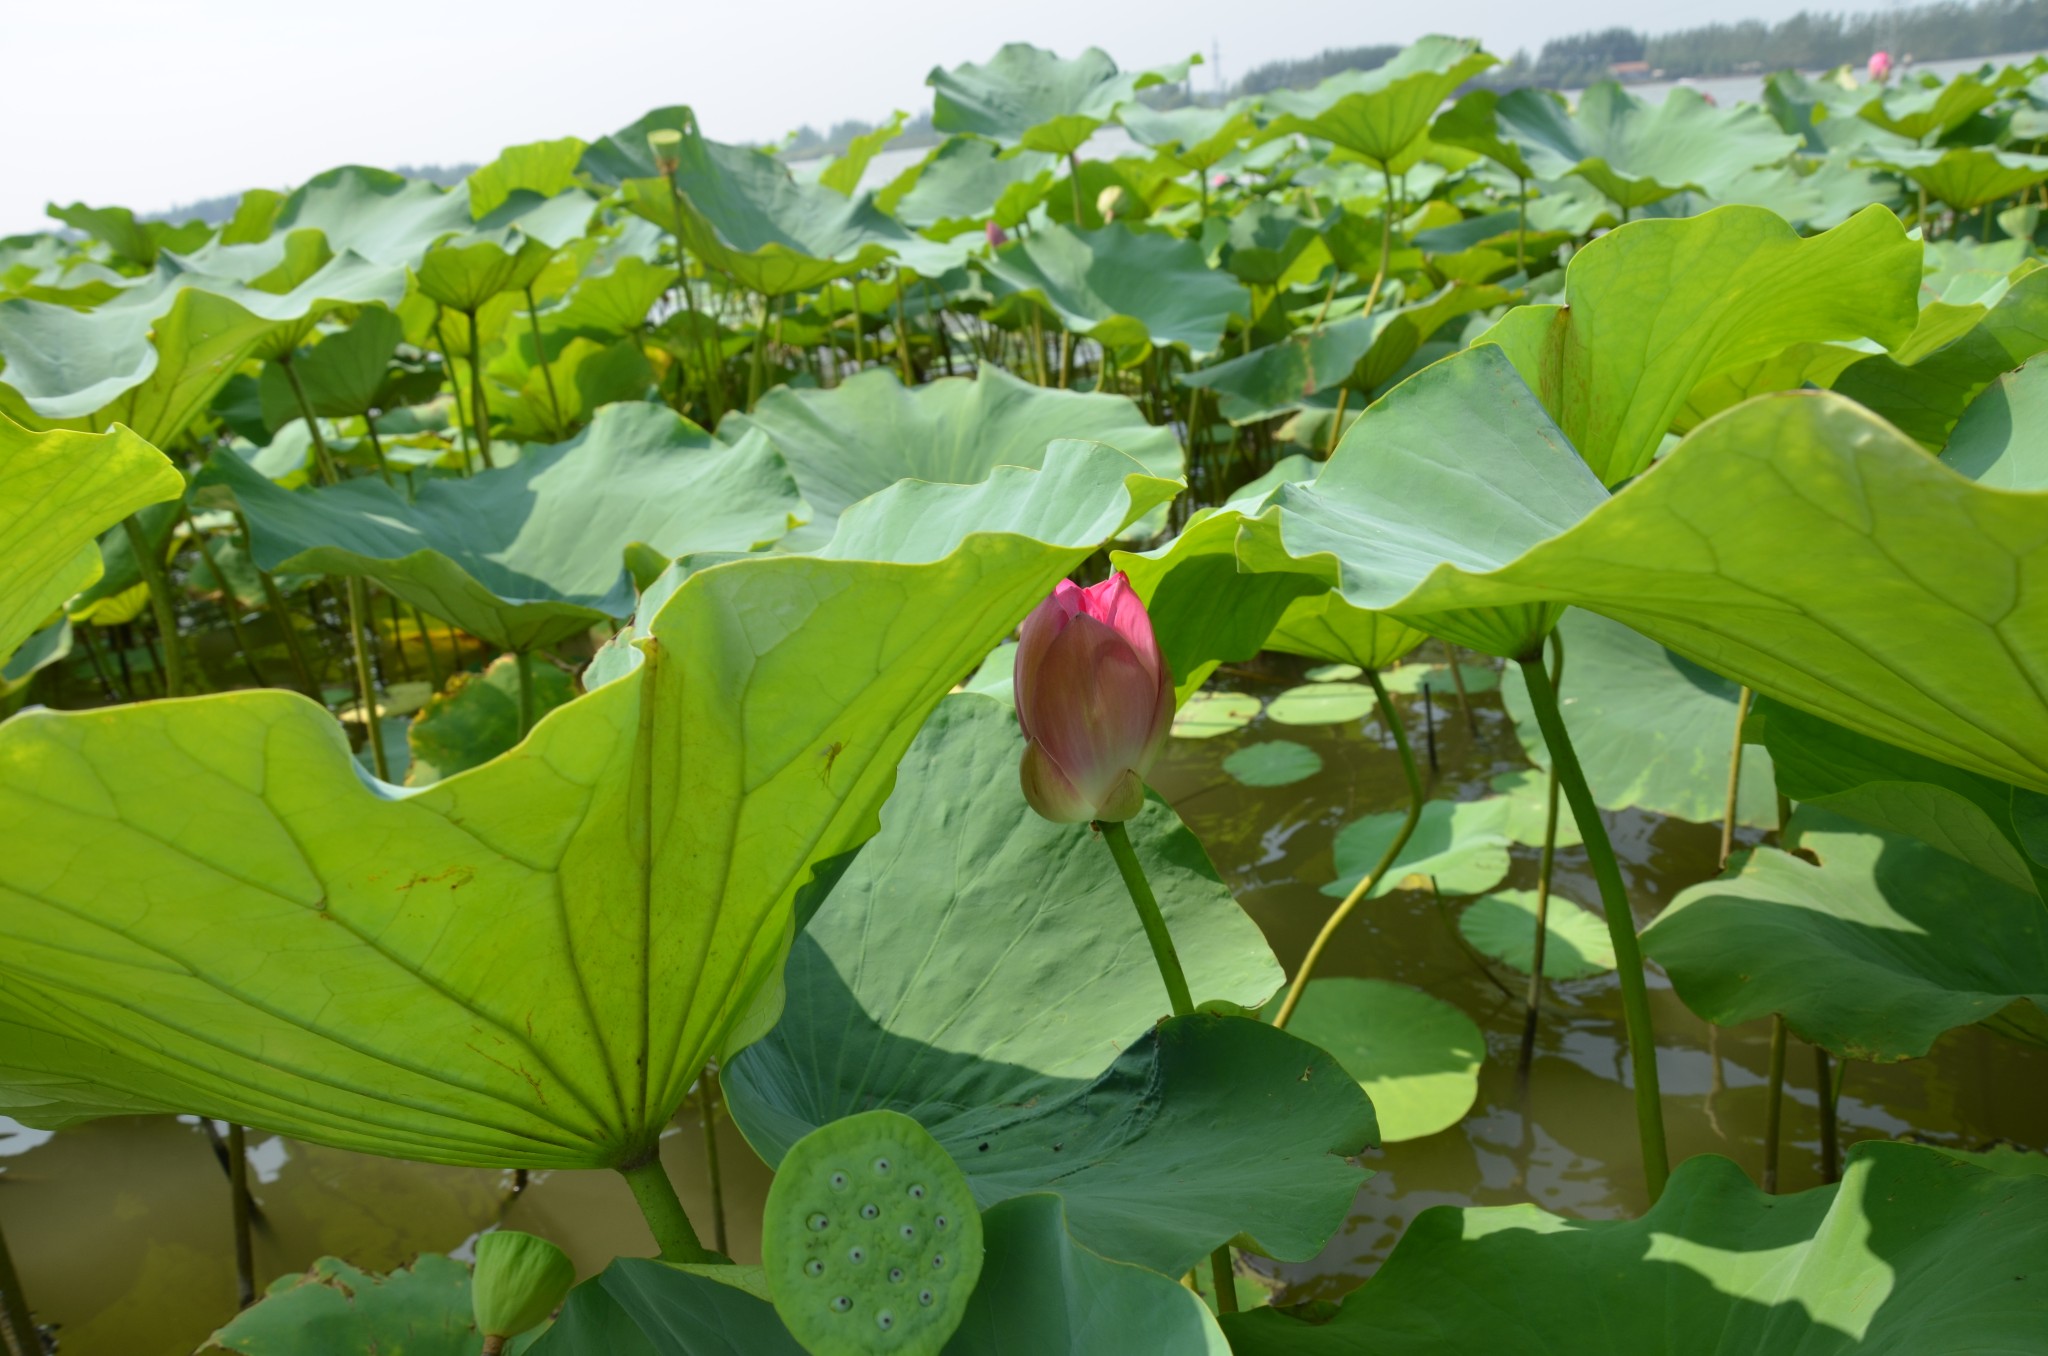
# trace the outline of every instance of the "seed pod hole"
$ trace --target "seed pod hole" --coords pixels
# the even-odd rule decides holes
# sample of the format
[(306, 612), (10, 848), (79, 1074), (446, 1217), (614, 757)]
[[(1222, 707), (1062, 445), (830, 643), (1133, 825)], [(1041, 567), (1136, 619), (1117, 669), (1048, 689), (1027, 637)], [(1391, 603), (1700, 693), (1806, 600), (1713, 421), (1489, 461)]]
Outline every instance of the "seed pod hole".
[(873, 1169), (878, 1175), (888, 1175), (892, 1169), (891, 1160), (886, 1157), (879, 1157), (874, 1160)]
[(877, 1314), (876, 1321), (879, 1328), (885, 1332), (891, 1330), (896, 1323), (892, 1312), (885, 1310)]
[(934, 1254), (931, 1259), (931, 1265), (934, 1270), (943, 1270), (946, 1265), (946, 1260), (943, 1254)]
[(891, 1283), (901, 1283), (905, 1275), (904, 1271), (899, 1267), (892, 1267), (888, 1274)]
[(926, 1189), (922, 1183), (914, 1183), (907, 1190), (907, 1195), (914, 1200), (923, 1200), (926, 1195)]
[(829, 1217), (822, 1213), (813, 1213), (807, 1221), (808, 1227), (814, 1232), (822, 1232), (828, 1229), (830, 1225)]
[(862, 1206), (860, 1212), (862, 1219), (871, 1220), (878, 1219), (881, 1213), (878, 1206), (871, 1202)]
[(849, 1180), (845, 1172), (833, 1172), (829, 1180), (832, 1189), (836, 1191), (843, 1190), (848, 1186)]
[(915, 1242), (917, 1234), (914, 1226), (906, 1223), (899, 1228), (899, 1236), (907, 1242)]
[(848, 1254), (849, 1260), (857, 1265), (865, 1262), (867, 1255), (866, 1250), (860, 1246), (849, 1247)]
[(843, 1313), (848, 1312), (854, 1307), (851, 1297), (844, 1295), (839, 1295), (832, 1300), (831, 1308), (836, 1312)]
[(814, 1278), (822, 1277), (825, 1271), (825, 1267), (822, 1260), (814, 1258), (806, 1262), (804, 1269), (806, 1274)]
[(939, 1214), (934, 1217), (934, 1225), (937, 1230), (944, 1231), (949, 1228), (949, 1220), (947, 1216), (943, 1214)]
[(935, 1299), (934, 1292), (929, 1289), (921, 1290), (918, 1297), (921, 1305), (928, 1307), (934, 1303)]

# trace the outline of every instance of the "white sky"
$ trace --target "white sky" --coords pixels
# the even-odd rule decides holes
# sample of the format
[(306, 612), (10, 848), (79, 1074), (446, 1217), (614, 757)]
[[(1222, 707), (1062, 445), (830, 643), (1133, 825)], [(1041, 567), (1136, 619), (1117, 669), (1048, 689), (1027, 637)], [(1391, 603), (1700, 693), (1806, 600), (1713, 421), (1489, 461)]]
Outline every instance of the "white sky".
[(708, 135), (723, 140), (771, 140), (801, 124), (929, 108), (924, 76), (932, 66), (987, 59), (1004, 41), (1024, 40), (1068, 54), (1100, 45), (1128, 69), (1159, 64), (1219, 45), (1227, 79), (1263, 61), (1441, 32), (1478, 36), (1501, 56), (1558, 35), (1620, 24), (1656, 32), (1720, 20), (1782, 18), (1802, 8), (1841, 9), (1830, 0), (1664, 0), (1563, 0), (1540, 6), (1512, 0), (1449, 0), (1395, 5), (1379, 0), (1146, 0), (951, 0), (790, 0), (480, 0), (458, 5), (439, 0), (99, 0), (78, 4), (0, 0), (0, 235), (45, 228), (44, 203), (122, 204), (146, 211), (256, 186), (285, 188), (336, 164), (399, 165), (489, 160), (503, 145), (573, 134), (593, 139), (664, 103), (692, 103)]

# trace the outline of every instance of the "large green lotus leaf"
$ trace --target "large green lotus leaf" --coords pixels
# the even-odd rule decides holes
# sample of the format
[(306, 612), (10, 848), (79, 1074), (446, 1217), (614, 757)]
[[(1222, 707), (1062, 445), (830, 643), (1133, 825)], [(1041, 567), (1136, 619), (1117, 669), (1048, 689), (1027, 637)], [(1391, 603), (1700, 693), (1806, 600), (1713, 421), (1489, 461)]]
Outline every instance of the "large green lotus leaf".
[[(291, 357), (292, 369), (316, 417), (331, 418), (367, 415), (385, 390), (391, 361), (403, 336), (403, 323), (395, 313), (382, 307), (367, 307), (346, 330), (324, 336), (316, 346)], [(258, 392), (265, 425), (273, 432), (303, 416), (303, 410), (282, 367), (272, 362), (265, 367)]]
[(365, 781), (331, 715), (296, 695), (268, 690), (78, 713), (29, 713), (0, 727), (0, 1106), (17, 1119), (51, 1125), (113, 1110), (193, 1111), (337, 1146), (457, 1165), (614, 1168), (642, 1161), (709, 1057), (726, 1055), (773, 1024), (798, 893), (816, 870), (869, 838), (901, 754), (943, 693), (1098, 545), (1174, 489), (1109, 450), (1066, 445), (1038, 472), (1018, 470), (985, 487), (909, 486), (872, 498), (844, 519), (838, 556), (759, 556), (709, 565), (680, 580), (637, 644), (644, 662), (542, 719), (513, 753), (412, 792)]
[(0, 562), (0, 665), (49, 620), (52, 613), (102, 574), (97, 537), (129, 514), (149, 504), (182, 496), (182, 475), (161, 453), (124, 428), (99, 436), (66, 431), (33, 434), (0, 414)]
[(1677, 87), (1656, 104), (1637, 98), (1612, 81), (1599, 82), (1586, 90), (1573, 110), (1560, 95), (1544, 90), (1518, 89), (1500, 97), (1495, 109), (1500, 138), (1514, 144), (1536, 178), (1582, 177), (1623, 210), (1637, 209), (1691, 187), (1711, 195), (1744, 172), (1782, 162), (1800, 147), (1800, 138), (1782, 132), (1764, 111), (1750, 104), (1720, 110), (1694, 90)]
[(625, 203), (635, 212), (666, 230), (680, 230), (691, 251), (754, 292), (775, 296), (813, 289), (876, 265), (895, 255), (935, 273), (934, 259), (950, 259), (953, 252), (915, 236), (874, 208), (871, 194), (847, 196), (821, 184), (799, 183), (779, 158), (751, 148), (718, 144), (700, 136), (688, 109), (675, 109), (649, 115), (650, 120), (667, 114), (682, 136), (676, 148), (675, 184), (681, 188), (681, 213), (669, 183), (659, 178), (634, 178), (624, 184)]
[[(1536, 891), (1511, 889), (1484, 895), (1463, 910), (1457, 919), (1460, 933), (1474, 950), (1526, 975), (1535, 968)], [(1548, 898), (1543, 913), (1544, 950), (1543, 973), (1547, 979), (1569, 981), (1616, 969), (1613, 944), (1601, 915), (1556, 892)]]
[(1942, 452), (1942, 461), (1981, 485), (1993, 485), (2000, 490), (2048, 490), (2048, 363), (2030, 363), (1993, 381), (1964, 411)]
[(1333, 1321), (1316, 1328), (1269, 1309), (1224, 1318), (1235, 1356), (1436, 1356), (1452, 1352), (1567, 1352), (1577, 1356), (1913, 1356), (2030, 1351), (2039, 1344), (2040, 1314), (2048, 1304), (2048, 1180), (1990, 1170), (1933, 1148), (1877, 1141), (1852, 1148), (1842, 1182), (1785, 1197), (1761, 1193), (1734, 1162), (1704, 1154), (1679, 1163), (1665, 1194), (1637, 1221), (1589, 1221), (1564, 1218), (1528, 1204), (1473, 1208), (1435, 1207), (1417, 1216), (1377, 1275), (1347, 1298)]
[(1750, 720), (1773, 758), (1779, 790), (1798, 803), (1847, 816), (1877, 829), (1918, 839), (2019, 889), (2048, 894), (2048, 846), (2030, 835), (2028, 826), (2041, 821), (2042, 796), (1899, 748), (1766, 698), (1758, 699)]
[(1923, 842), (1861, 828), (1825, 811), (1802, 806), (1792, 820), (1802, 857), (1763, 847), (1754, 850), (1736, 874), (1683, 891), (1643, 935), (1644, 950), (1667, 972), (1685, 1004), (1716, 1025), (1731, 1025), (1776, 1012), (1800, 1038), (1847, 1058), (1883, 1062), (1923, 1056), (1946, 1030), (1991, 1018), (2020, 998), (2048, 1008), (2048, 907), (2031, 888), (2018, 889)]
[(949, 71), (935, 66), (926, 79), (934, 90), (933, 127), (939, 131), (972, 133), (1009, 146), (1056, 155), (1069, 155), (1142, 89), (1183, 78), (1190, 62), (1154, 71), (1124, 72), (1100, 49), (1089, 47), (1076, 59), (1063, 59), (1049, 51), (1023, 43), (1005, 44), (988, 64), (965, 63)]
[(432, 244), (447, 235), (474, 229), (468, 187), (449, 191), (423, 179), (410, 179), (388, 171), (345, 165), (312, 178), (288, 197), (278, 212), (274, 229), (278, 235), (306, 228), (319, 230), (336, 254), (350, 252), (377, 263), (413, 266)]
[(887, 368), (868, 369), (829, 390), (778, 387), (763, 397), (751, 414), (733, 414), (721, 424), (720, 435), (735, 441), (752, 430), (764, 434), (787, 461), (805, 500), (816, 515), (806, 537), (825, 531), (849, 505), (901, 479), (970, 484), (984, 479), (998, 466), (1040, 466), (1050, 441), (1069, 437), (1108, 444), (1143, 464), (1153, 475), (1179, 477), (1186, 458), (1174, 431), (1149, 424), (1135, 404), (1126, 397), (1055, 390), (1032, 385), (990, 364), (974, 378), (944, 378), (909, 389)]
[(1306, 91), (1276, 90), (1264, 95), (1263, 107), (1279, 115), (1268, 125), (1268, 135), (1299, 134), (1316, 138), (1386, 166), (1419, 140), (1442, 104), (1460, 84), (1498, 62), (1474, 40), (1431, 35), (1407, 47), (1386, 64), (1369, 71), (1339, 73)]
[(527, 448), (517, 464), (468, 478), (427, 481), (413, 498), (371, 476), (295, 493), (276, 486), (232, 454), (216, 455), (201, 479), (232, 490), (251, 526), (253, 557), (263, 570), (362, 576), (499, 648), (515, 652), (548, 647), (599, 622), (631, 614), (635, 597), (621, 557), (626, 544), (640, 541), (671, 557), (701, 551), (743, 550), (780, 538), (803, 513), (796, 485), (780, 455), (759, 434), (725, 445), (658, 404), (624, 403), (604, 407), (586, 432), (551, 448)]
[(522, 192), (534, 193), (550, 199), (576, 186), (576, 170), (588, 145), (579, 138), (570, 137), (506, 147), (494, 160), (471, 172), (467, 178), (468, 204), (472, 216), (480, 218), (490, 215)]
[(1370, 394), (1409, 361), (1428, 338), (1453, 318), (1506, 303), (1511, 294), (1499, 287), (1453, 282), (1421, 301), (1337, 320), (1321, 328), (1304, 330), (1245, 355), (1181, 376), (1182, 384), (1217, 391), (1221, 413), (1234, 423), (1248, 423), (1299, 408), (1320, 396), (1326, 404), (1343, 385)]
[(1308, 984), (1287, 1029), (1334, 1055), (1371, 1097), (1383, 1142), (1391, 1143), (1430, 1136), (1458, 1123), (1478, 1098), (1478, 1072), (1486, 1054), (1485, 1037), (1476, 1024), (1458, 1008), (1408, 985), (1353, 977), (1325, 977)]
[[(474, 1327), (470, 1267), (448, 1257), (430, 1253), (385, 1275), (367, 1273), (334, 1256), (318, 1258), (304, 1274), (282, 1278), (260, 1301), (214, 1333), (202, 1351), (222, 1350), (256, 1356), (479, 1356), (484, 1338)], [(507, 1344), (506, 1352), (521, 1353), (534, 1343), (530, 1333)]]
[(1957, 146), (1945, 148), (1896, 148), (1870, 152), (1868, 162), (1900, 173), (1943, 203), (1960, 212), (1973, 210), (1990, 202), (2019, 193), (2048, 180), (2048, 157), (1975, 146)]
[(1721, 373), (1769, 359), (1796, 344), (1869, 337), (1891, 346), (1910, 336), (1919, 317), (1920, 249), (1890, 212), (1873, 206), (1832, 231), (1804, 240), (1778, 217), (1762, 209), (1732, 205), (1689, 220), (1640, 221), (1611, 232), (1575, 254), (1566, 273), (1566, 305), (1517, 308), (1475, 342), (1500, 345), (1604, 483), (1612, 486), (1645, 470), (1695, 387)]
[(818, 173), (817, 182), (843, 195), (850, 196), (855, 193), (875, 156), (902, 133), (908, 113), (898, 108), (887, 122), (851, 139), (843, 152), (833, 157)]
[(182, 253), (201, 247), (214, 233), (214, 227), (202, 221), (189, 221), (177, 226), (165, 221), (139, 221), (130, 209), (119, 207), (93, 208), (79, 202), (66, 207), (48, 206), (47, 215), (106, 244), (116, 260), (146, 269), (152, 267), (164, 250)]
[(917, 171), (915, 181), (895, 198), (892, 214), (904, 224), (943, 239), (980, 229), (983, 222), (991, 219), (1012, 230), (1051, 186), (1058, 158), (1033, 151), (1006, 155), (993, 143), (977, 137), (956, 136), (939, 145)]
[(1492, 160), (1523, 180), (1539, 177), (1528, 163), (1518, 142), (1506, 133), (1497, 112), (1502, 95), (1498, 90), (1476, 89), (1467, 93), (1439, 115), (1430, 129), (1430, 139), (1437, 143), (1470, 151)]
[(2007, 285), (1968, 303), (1934, 302), (1926, 307), (1912, 336), (1887, 354), (1869, 354), (1843, 367), (1828, 385), (1877, 413), (1933, 453), (1943, 448), (1964, 411), (2001, 375), (2048, 348), (2048, 270), (2035, 267)]
[[(460, 673), (450, 680), (447, 690), (430, 696), (408, 725), (406, 737), (411, 756), (405, 777), (407, 786), (426, 785), (484, 763), (512, 749), (519, 741), (519, 683), (516, 657), (507, 655), (495, 660), (482, 673)], [(553, 664), (538, 659), (531, 661), (534, 711), (536, 717), (573, 699), (576, 694), (572, 677)]]
[(1907, 85), (1870, 95), (1866, 88), (1865, 99), (1855, 111), (1861, 118), (1889, 132), (1918, 142), (1947, 132), (1997, 101), (1998, 92), (1967, 72), (1931, 85)]
[(531, 442), (552, 442), (566, 439), (590, 422), (602, 407), (619, 402), (643, 403), (656, 383), (655, 373), (637, 338), (626, 337), (607, 343), (579, 336), (568, 341), (545, 365), (526, 365), (519, 354), (509, 350), (486, 368), (493, 380), (486, 385), (486, 408), (513, 438)]
[[(1727, 780), (1740, 687), (1618, 623), (1594, 614), (1573, 610), (1558, 624), (1567, 656), (1560, 696), (1566, 726), (1597, 803), (1609, 810), (1636, 808), (1701, 823), (1721, 821), (1726, 811)], [(1777, 826), (1776, 794), (1769, 755), (1752, 747), (1745, 752), (1738, 801), (1738, 822), (1754, 827)], [(1510, 666), (1501, 688), (1525, 754), (1541, 768), (1550, 763), (1520, 669)]]
[[(879, 1105), (917, 1117), (962, 1165), (983, 1205), (1043, 1189), (1063, 1195), (1076, 1238), (1097, 1251), (1177, 1275), (1217, 1244), (1242, 1232), (1276, 1255), (1309, 1256), (1342, 1219), (1360, 1175), (1337, 1159), (1373, 1138), (1368, 1102), (1320, 1051), (1256, 1021), (1201, 1015), (1164, 1022), (1168, 998), (1108, 850), (1085, 826), (1047, 824), (1023, 808), (1014, 776), (1024, 745), (1011, 708), (991, 697), (966, 693), (944, 702), (905, 760), (880, 833), (861, 851), (807, 925), (789, 959), (787, 1008), (774, 1032), (729, 1063), (724, 1084), (737, 1122), (771, 1163), (813, 1127)], [(1163, 804), (1152, 800), (1129, 827), (1198, 999), (1257, 1007), (1283, 979), (1256, 927), (1234, 903), (1195, 840)]]
[[(1435, 889), (1450, 895), (1479, 894), (1495, 887), (1507, 876), (1511, 862), (1507, 825), (1511, 807), (1506, 797), (1460, 802), (1433, 800), (1424, 803), (1416, 828), (1388, 871), (1375, 883), (1368, 896), (1376, 898), (1402, 888)], [(1398, 833), (1406, 815), (1399, 811), (1370, 814), (1343, 827), (1333, 842), (1333, 863), (1339, 878), (1320, 887), (1324, 896), (1345, 898), (1380, 860)]]
[(1118, 119), (1135, 141), (1151, 148), (1186, 170), (1206, 173), (1239, 148), (1257, 130), (1249, 100), (1240, 100), (1215, 108), (1191, 104), (1162, 111), (1136, 101), (1119, 108)]
[(426, 249), (414, 271), (414, 287), (436, 303), (462, 312), (474, 312), (501, 292), (527, 287), (554, 253), (549, 246), (512, 227), (496, 231), (469, 232), (447, 238)]
[(1137, 232), (1117, 223), (1097, 230), (1079, 232), (1063, 225), (1048, 225), (999, 250), (983, 266), (995, 296), (1025, 295), (1045, 305), (1066, 328), (1116, 349), (1179, 345), (1198, 361), (1217, 351), (1230, 318), (1250, 315), (1249, 292), (1229, 275), (1209, 268), (1199, 243), (1155, 232)]
[[(1604, 613), (1731, 680), (1927, 756), (2034, 790), (2048, 790), (2048, 714), (2041, 697), (2048, 660), (2048, 595), (2031, 583), (2048, 565), (2048, 494), (1983, 488), (1959, 476), (1869, 413), (1829, 393), (1784, 393), (1751, 401), (1703, 424), (1647, 475), (1607, 500), (1561, 438), (1534, 427), (1541, 413), (1490, 345), (1448, 358), (1397, 387), (1360, 418), (1314, 484), (1281, 486), (1265, 516), (1241, 524), (1237, 567), (1321, 579), (1357, 608), (1387, 613), (1488, 653), (1521, 654), (1549, 627), (1546, 619), (1515, 648), (1507, 619), (1571, 604)], [(1188, 623), (1182, 611), (1154, 618), (1164, 632)], [(1257, 601), (1241, 590), (1237, 611)]]
[[(1200, 1298), (1174, 1280), (1144, 1268), (1107, 1259), (1077, 1243), (1066, 1225), (1059, 1196), (1037, 1193), (999, 1203), (984, 1214), (984, 1267), (965, 1319), (943, 1349), (946, 1356), (1092, 1356), (1113, 1350), (1156, 1350), (1180, 1356), (1228, 1356), (1228, 1345)], [(805, 1356), (768, 1301), (739, 1284), (739, 1268), (676, 1267), (645, 1259), (621, 1258), (573, 1292), (554, 1325), (532, 1349), (540, 1356)]]

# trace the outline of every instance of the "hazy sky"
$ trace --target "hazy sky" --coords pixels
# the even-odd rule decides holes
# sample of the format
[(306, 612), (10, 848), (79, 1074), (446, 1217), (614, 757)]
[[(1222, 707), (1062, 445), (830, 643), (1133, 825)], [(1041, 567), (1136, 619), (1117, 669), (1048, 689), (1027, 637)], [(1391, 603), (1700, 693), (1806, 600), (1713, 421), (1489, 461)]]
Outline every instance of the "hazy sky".
[(1342, 0), (1185, 0), (1170, 5), (1088, 0), (937, 4), (929, 0), (727, 0), (503, 0), (457, 5), (438, 0), (196, 0), (103, 0), (85, 6), (5, 0), (6, 71), (0, 78), (0, 234), (42, 229), (46, 201), (128, 205), (146, 211), (255, 186), (286, 187), (334, 165), (486, 161), (504, 145), (571, 134), (594, 138), (661, 104), (692, 103), (708, 135), (723, 140), (770, 140), (801, 124), (929, 108), (929, 68), (988, 58), (1004, 41), (1029, 41), (1067, 54), (1099, 45), (1129, 69), (1220, 49), (1226, 79), (1266, 60), (1441, 32), (1477, 36), (1502, 56), (1562, 34), (1619, 24), (1658, 31), (1720, 20), (1781, 18), (1802, 8), (1842, 8), (1813, 0), (1665, 0), (1564, 0), (1540, 6), (1501, 0), (1447, 0), (1399, 5)]

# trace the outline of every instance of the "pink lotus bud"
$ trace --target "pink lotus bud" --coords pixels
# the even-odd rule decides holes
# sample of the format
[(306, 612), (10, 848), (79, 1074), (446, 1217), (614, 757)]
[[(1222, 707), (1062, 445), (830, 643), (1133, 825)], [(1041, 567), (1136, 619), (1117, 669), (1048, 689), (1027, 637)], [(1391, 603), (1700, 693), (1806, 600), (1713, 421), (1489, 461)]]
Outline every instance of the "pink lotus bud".
[(1887, 52), (1881, 50), (1872, 54), (1868, 61), (1867, 68), (1869, 76), (1874, 81), (1883, 81), (1887, 79), (1892, 67), (1892, 61)]
[(1015, 663), (1015, 698), (1027, 746), (1020, 770), (1024, 796), (1036, 812), (1053, 822), (1122, 821), (1137, 815), (1144, 802), (1144, 778), (1167, 739), (1175, 708), (1173, 678), (1155, 642), (1149, 616), (1121, 573), (1085, 590), (1065, 580), (1023, 623)]
[(986, 222), (986, 236), (987, 242), (991, 248), (1000, 247), (1008, 243), (1008, 236), (1002, 227), (993, 220)]
[(1217, 189), (1227, 188), (1232, 182), (1229, 174), (1222, 172), (1216, 172), (1211, 179), (1211, 187)]

